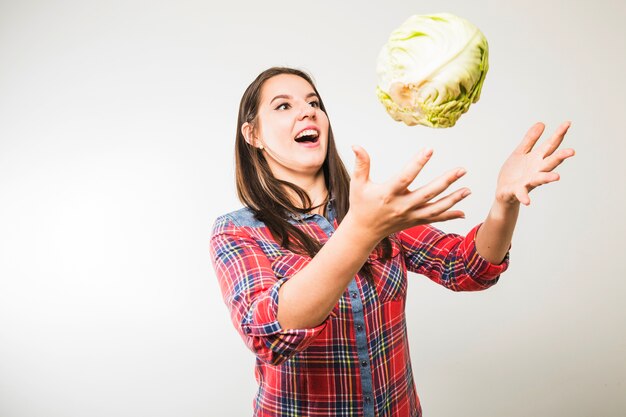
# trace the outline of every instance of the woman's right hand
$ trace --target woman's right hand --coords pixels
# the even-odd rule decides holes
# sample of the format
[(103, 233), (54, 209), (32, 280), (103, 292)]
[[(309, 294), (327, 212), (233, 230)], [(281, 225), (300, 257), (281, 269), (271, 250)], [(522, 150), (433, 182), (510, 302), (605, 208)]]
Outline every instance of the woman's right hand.
[(439, 196), (466, 171), (458, 168), (413, 191), (408, 188), (432, 155), (432, 151), (424, 151), (415, 156), (397, 176), (382, 184), (373, 183), (369, 177), (370, 161), (366, 151), (359, 147), (353, 147), (357, 160), (350, 188), (350, 208), (339, 226), (310, 262), (280, 286), (277, 319), (282, 327), (287, 329), (310, 328), (317, 326), (326, 319), (344, 292), (349, 283), (360, 270), (377, 244), (384, 238), (395, 232), (417, 225), (464, 217), (464, 212), (450, 209), (468, 194), (469, 190), (464, 188), (444, 196)]
[(439, 197), (453, 183), (464, 175), (466, 171), (462, 168), (453, 169), (430, 182), (412, 191), (408, 188), (428, 161), (432, 155), (432, 150), (422, 150), (393, 178), (381, 184), (370, 181), (370, 158), (366, 151), (357, 145), (352, 147), (356, 157), (354, 172), (350, 186), (350, 208), (346, 216), (364, 229), (373, 240), (377, 241), (395, 232), (419, 225), (465, 217), (461, 210), (451, 210), (454, 205), (470, 194), (469, 188), (462, 188), (443, 196)]

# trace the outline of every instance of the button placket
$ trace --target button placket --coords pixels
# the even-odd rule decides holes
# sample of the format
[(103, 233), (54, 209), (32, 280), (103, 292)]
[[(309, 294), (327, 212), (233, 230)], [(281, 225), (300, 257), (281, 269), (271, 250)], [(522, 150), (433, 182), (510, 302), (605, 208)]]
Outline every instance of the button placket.
[(351, 303), (353, 318), (353, 324), (355, 333), (358, 356), (358, 360), (357, 364), (360, 368), (360, 376), (362, 389), (361, 393), (363, 401), (363, 417), (374, 417), (375, 413), (375, 405), (373, 399), (373, 378), (371, 370), (369, 352), (369, 345), (365, 328), (365, 320), (363, 300), (360, 296), (359, 288), (354, 278), (348, 286), (348, 293), (351, 299)]

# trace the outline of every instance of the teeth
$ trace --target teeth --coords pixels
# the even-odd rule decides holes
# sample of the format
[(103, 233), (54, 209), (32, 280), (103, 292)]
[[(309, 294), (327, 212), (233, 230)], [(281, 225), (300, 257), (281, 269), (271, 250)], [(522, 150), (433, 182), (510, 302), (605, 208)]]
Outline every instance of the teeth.
[(310, 129), (308, 129), (301, 132), (301, 133), (297, 135), (296, 139), (306, 136), (312, 136), (316, 137), (318, 136), (318, 132), (316, 130)]

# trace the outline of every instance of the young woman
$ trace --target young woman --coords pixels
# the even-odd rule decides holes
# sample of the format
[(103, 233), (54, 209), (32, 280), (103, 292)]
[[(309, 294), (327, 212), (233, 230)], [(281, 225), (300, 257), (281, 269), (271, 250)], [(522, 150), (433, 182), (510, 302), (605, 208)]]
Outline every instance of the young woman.
[(412, 374), (404, 311), (408, 271), (419, 273), (454, 291), (484, 290), (495, 283), (508, 264), (508, 252), (520, 204), (530, 204), (528, 193), (535, 187), (560, 179), (553, 169), (575, 153), (570, 149), (558, 150), (570, 123), (563, 123), (549, 141), (533, 149), (544, 128), (541, 123), (534, 125), (500, 170), (493, 206), (484, 222), (471, 230), (467, 236), (446, 234), (429, 224), (465, 216), (453, 206), (469, 194), (469, 189), (446, 190), (466, 172), (459, 167), (416, 189), (408, 189), (433, 153), (429, 150), (420, 151), (393, 179), (381, 184), (369, 180), (370, 159), (364, 149), (355, 146), (356, 164), (351, 180), (340, 159), (321, 97), (308, 75), (292, 68), (271, 68), (261, 73), (248, 87), (241, 100), (236, 133), (236, 178), (238, 194), (245, 208), (219, 217), (214, 224), (210, 248), (216, 274), (234, 326), (256, 357), (255, 375), (260, 388), (253, 402), (254, 416), (422, 416)]

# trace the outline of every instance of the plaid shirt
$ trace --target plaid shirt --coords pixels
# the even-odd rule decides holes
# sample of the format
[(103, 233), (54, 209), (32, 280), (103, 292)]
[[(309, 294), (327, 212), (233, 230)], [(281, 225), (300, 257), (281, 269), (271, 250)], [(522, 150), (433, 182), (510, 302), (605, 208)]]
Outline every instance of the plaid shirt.
[[(278, 290), (284, 282), (307, 265), (311, 258), (284, 249), (273, 238), (267, 227), (255, 218), (251, 210), (245, 208), (219, 217), (215, 222), (210, 245), (212, 259), (223, 296), (234, 325), (246, 344), (256, 355), (255, 377), (260, 387), (253, 403), (255, 417), (319, 416), (412, 417), (421, 416), (421, 409), (412, 374), (405, 317), (405, 304), (407, 285), (407, 271), (419, 273), (454, 291), (470, 291), (486, 289), (497, 282), (499, 276), (508, 267), (508, 257), (499, 265), (490, 264), (477, 253), (474, 240), (478, 225), (465, 237), (445, 233), (429, 225), (415, 227), (392, 235), (392, 258), (384, 263), (378, 260), (380, 254), (376, 249), (369, 257), (375, 281), (374, 287), (359, 275), (355, 276), (327, 319), (317, 327), (306, 329), (283, 329), (277, 320)], [(329, 220), (319, 215), (291, 216), (289, 220), (324, 244), (337, 226), (333, 211), (329, 204)]]

